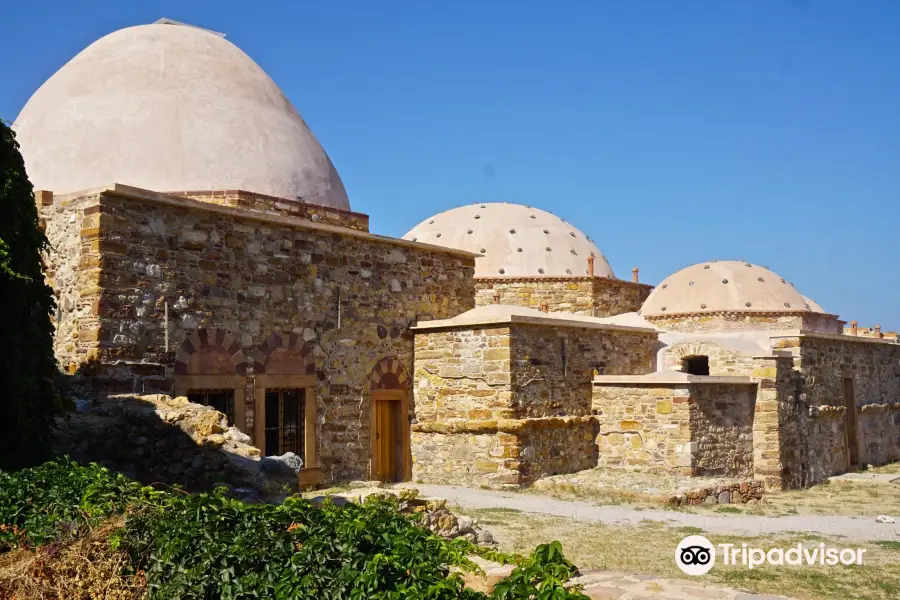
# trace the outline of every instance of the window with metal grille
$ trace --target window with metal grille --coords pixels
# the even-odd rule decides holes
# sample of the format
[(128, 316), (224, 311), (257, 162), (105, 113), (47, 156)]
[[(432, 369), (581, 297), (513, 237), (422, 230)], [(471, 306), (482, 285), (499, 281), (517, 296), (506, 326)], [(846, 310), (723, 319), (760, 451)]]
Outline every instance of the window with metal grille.
[(230, 427), (234, 425), (234, 389), (204, 389), (202, 390), (188, 390), (187, 395), (190, 402), (211, 406), (216, 410), (226, 415)]
[(267, 389), (265, 395), (265, 454), (270, 455), (281, 455), (289, 451), (299, 455), (305, 462), (305, 389)]

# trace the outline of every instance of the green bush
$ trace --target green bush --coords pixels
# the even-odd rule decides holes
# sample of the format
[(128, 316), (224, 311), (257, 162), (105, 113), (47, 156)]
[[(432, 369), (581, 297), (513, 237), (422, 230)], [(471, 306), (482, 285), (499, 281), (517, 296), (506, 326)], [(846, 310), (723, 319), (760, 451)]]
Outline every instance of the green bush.
[[(337, 506), (329, 501), (320, 507), (293, 496), (280, 505), (250, 505), (228, 497), (221, 487), (211, 494), (189, 494), (179, 491), (156, 491), (95, 465), (83, 466), (61, 459), (14, 473), (0, 473), (0, 553), (19, 546), (65, 542), (113, 515), (124, 515), (124, 525), (110, 536), (110, 549), (127, 553), (131, 560), (124, 574), (146, 577), (149, 598), (222, 599), (253, 598), (297, 599), (486, 599), (486, 595), (464, 588), (461, 575), (451, 572), (452, 565), (469, 571), (475, 568), (466, 556), (477, 552), (489, 558), (499, 553), (480, 550), (464, 539), (448, 541), (419, 526), (414, 518), (400, 513), (397, 499), (374, 498), (361, 505)], [(510, 600), (526, 598), (572, 600), (586, 597), (563, 586), (576, 570), (563, 556), (558, 541), (539, 547), (530, 558), (516, 557), (517, 567), (510, 577), (498, 584), (491, 598)]]
[(0, 450), (0, 470), (38, 464), (49, 456), (51, 424), (60, 410), (60, 403), (54, 388), (56, 365), (53, 353), (53, 327), (51, 315), (55, 306), (52, 290), (44, 281), (41, 253), (50, 248), (39, 223), (32, 185), (26, 175), (24, 163), (13, 130), (0, 119), (0, 208), (4, 217), (0, 220), (0, 358)]

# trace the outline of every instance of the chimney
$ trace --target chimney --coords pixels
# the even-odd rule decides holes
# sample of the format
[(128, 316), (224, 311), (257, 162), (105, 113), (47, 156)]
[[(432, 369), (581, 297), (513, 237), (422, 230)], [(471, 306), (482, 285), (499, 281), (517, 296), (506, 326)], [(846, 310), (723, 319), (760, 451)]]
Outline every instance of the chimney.
[(587, 259), (588, 265), (588, 276), (590, 277), (594, 277), (594, 257), (593, 255), (589, 255)]
[(500, 294), (499, 292), (495, 292), (493, 295), (493, 299), (495, 304), (500, 304)]
[(545, 303), (540, 305), (540, 311), (546, 313), (550, 312), (549, 311), (549, 305)]
[(858, 332), (857, 328), (858, 324), (856, 320), (852, 320), (850, 323), (851, 329), (851, 335), (856, 336), (857, 336)]
[(877, 323), (874, 327), (874, 337), (879, 339), (883, 339), (883, 335), (881, 331), (881, 326)]
[(636, 283), (639, 282), (639, 269), (635, 266), (632, 270), (632, 281)]

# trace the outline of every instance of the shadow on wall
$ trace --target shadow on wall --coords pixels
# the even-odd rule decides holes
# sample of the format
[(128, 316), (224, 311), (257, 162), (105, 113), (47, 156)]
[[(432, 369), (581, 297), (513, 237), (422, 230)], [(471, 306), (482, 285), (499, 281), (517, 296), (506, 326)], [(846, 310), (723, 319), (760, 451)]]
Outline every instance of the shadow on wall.
[(143, 396), (127, 394), (75, 401), (75, 410), (59, 419), (53, 450), (82, 463), (97, 462), (144, 484), (178, 486), (190, 492), (205, 491), (217, 484), (227, 484), (240, 497), (253, 501), (276, 498), (297, 491), (297, 479), (302, 463), (296, 455), (260, 458), (260, 451), (251, 445), (249, 436), (228, 425), (226, 416), (210, 407), (163, 395)]

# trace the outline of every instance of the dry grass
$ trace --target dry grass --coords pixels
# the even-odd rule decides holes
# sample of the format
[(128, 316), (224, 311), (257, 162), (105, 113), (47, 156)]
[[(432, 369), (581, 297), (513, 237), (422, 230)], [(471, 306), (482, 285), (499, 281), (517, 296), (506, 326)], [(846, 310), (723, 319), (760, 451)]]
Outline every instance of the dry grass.
[[(558, 484), (546, 490), (526, 490), (527, 493), (542, 494), (565, 500), (578, 500), (603, 505), (626, 505), (638, 509), (665, 509), (695, 513), (740, 513), (753, 515), (778, 516), (802, 514), (857, 516), (900, 515), (900, 483), (876, 483), (845, 481), (831, 481), (807, 489), (783, 492), (768, 492), (763, 503), (755, 505), (702, 505), (677, 507), (663, 503), (651, 495), (632, 490), (565, 484)], [(873, 473), (900, 473), (900, 462), (871, 469)]]
[(526, 488), (521, 491), (539, 495), (548, 495), (561, 500), (576, 500), (592, 502), (601, 505), (619, 505), (640, 506), (648, 508), (662, 508), (666, 506), (649, 494), (634, 490), (609, 487), (588, 486), (566, 483), (557, 483), (551, 487), (543, 489)]
[(16, 550), (0, 555), (0, 598), (13, 600), (136, 600), (145, 596), (146, 582), (142, 575), (131, 577), (122, 575), (122, 571), (129, 561), (127, 555), (110, 549), (107, 540), (110, 533), (121, 526), (121, 519), (114, 519), (107, 522), (86, 536), (66, 545), (48, 545), (35, 550)]
[(900, 474), (900, 462), (895, 462), (887, 465), (873, 468), (869, 470), (874, 473), (891, 474)]
[[(700, 529), (688, 527), (672, 528), (660, 522), (646, 522), (641, 526), (613, 526), (596, 523), (587, 524), (569, 519), (526, 514), (508, 509), (465, 510), (494, 534), (503, 550), (524, 553), (530, 551), (535, 545), (556, 539), (562, 542), (567, 557), (580, 567), (649, 574), (660, 577), (686, 578), (674, 563), (674, 550), (678, 542), (687, 535), (704, 534)], [(763, 567), (752, 570), (719, 564), (703, 579), (754, 592), (776, 594), (805, 599), (846, 600), (850, 598), (862, 600), (886, 600), (900, 598), (900, 545), (895, 542), (881, 542), (860, 546), (867, 549), (863, 566), (807, 567)], [(746, 543), (762, 548), (795, 546), (799, 542), (818, 544), (821, 540), (840, 549), (847, 543), (813, 536), (800, 537), (796, 535), (750, 538), (705, 534), (714, 543)]]

